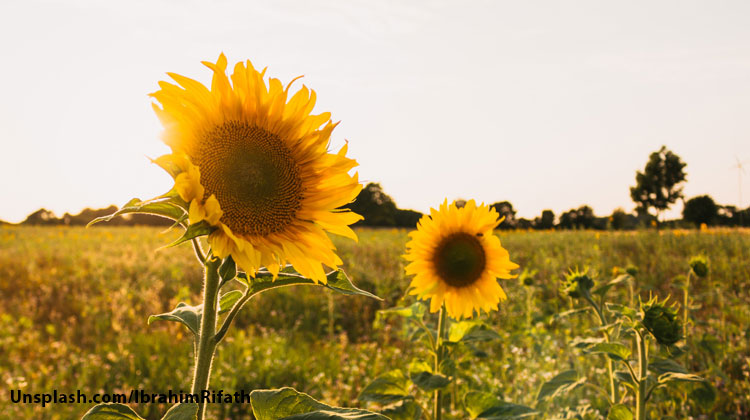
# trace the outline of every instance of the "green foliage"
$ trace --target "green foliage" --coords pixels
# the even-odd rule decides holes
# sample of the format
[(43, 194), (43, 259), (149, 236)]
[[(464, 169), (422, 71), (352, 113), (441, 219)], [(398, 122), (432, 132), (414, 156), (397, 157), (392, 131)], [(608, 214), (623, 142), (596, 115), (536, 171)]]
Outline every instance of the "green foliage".
[(586, 378), (584, 377), (579, 377), (577, 372), (574, 370), (568, 370), (562, 372), (543, 384), (537, 395), (537, 400), (540, 401), (549, 398), (554, 398), (568, 393), (577, 388), (585, 382)]
[(718, 207), (712, 198), (706, 194), (689, 199), (685, 204), (682, 211), (683, 219), (687, 222), (693, 223), (696, 227), (702, 224), (713, 225), (718, 217)]
[(291, 388), (282, 388), (275, 390), (256, 390), (251, 392), (250, 396), (253, 413), (257, 420), (347, 420), (389, 420), (382, 415), (359, 409), (332, 407), (317, 401), (308, 395), (297, 391)]
[(93, 407), (83, 416), (81, 420), (144, 420), (129, 407), (123, 404), (100, 404)]
[(150, 325), (153, 322), (158, 320), (171, 321), (181, 323), (187, 327), (193, 334), (197, 335), (200, 325), (202, 305), (195, 306), (191, 306), (183, 302), (179, 302), (175, 309), (167, 313), (149, 316), (147, 323)]
[(638, 207), (646, 212), (652, 207), (659, 213), (665, 210), (682, 197), (682, 189), (679, 185), (687, 179), (684, 170), (686, 165), (679, 156), (662, 146), (660, 150), (651, 154), (643, 172), (639, 171), (636, 174), (636, 185), (630, 188), (631, 197)]
[(675, 308), (667, 305), (667, 300), (660, 302), (654, 297), (652, 300), (642, 305), (642, 322), (645, 328), (652, 334), (659, 344), (670, 346), (675, 344), (682, 339), (682, 324)]
[(396, 369), (387, 372), (377, 377), (368, 385), (364, 388), (358, 397), (359, 401), (366, 401), (380, 403), (382, 404), (396, 402), (410, 398), (409, 391), (409, 380), (400, 369)]

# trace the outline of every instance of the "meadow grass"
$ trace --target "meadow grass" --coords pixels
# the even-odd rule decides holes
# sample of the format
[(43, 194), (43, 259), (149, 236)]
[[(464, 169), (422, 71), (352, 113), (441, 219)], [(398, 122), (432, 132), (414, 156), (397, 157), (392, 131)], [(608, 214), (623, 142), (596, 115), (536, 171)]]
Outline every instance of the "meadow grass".
[[(0, 227), (0, 418), (77, 419), (94, 404), (42, 406), (10, 403), (11, 388), (29, 392), (127, 392), (134, 388), (149, 392), (186, 391), (190, 389), (191, 339), (186, 327), (161, 321), (147, 326), (148, 315), (166, 312), (181, 302), (199, 303), (202, 271), (187, 245), (155, 251), (179, 233), (151, 228)], [(691, 280), (692, 318), (690, 345), (697, 349), (683, 363), (709, 380), (717, 392), (713, 403), (684, 405), (681, 398), (697, 390), (694, 384), (656, 391), (651, 417), (744, 418), (750, 411), (750, 232), (737, 230), (622, 232), (567, 231), (498, 233), (512, 260), (524, 268), (537, 270), (531, 286), (523, 286), (516, 280), (501, 281), (509, 299), (487, 318), (503, 339), (478, 346), (462, 363), (468, 367), (450, 394), (457, 414), (467, 389), (490, 391), (509, 401), (534, 406), (543, 412), (538, 418), (562, 418), (565, 409), (596, 410), (604, 405), (583, 388), (570, 396), (537, 404), (536, 395), (542, 383), (564, 369), (603, 372), (605, 363), (595, 364), (567, 345), (580, 332), (597, 324), (587, 316), (558, 319), (554, 314), (574, 307), (573, 301), (558, 294), (558, 282), (568, 267), (589, 267), (599, 281), (631, 264), (638, 268), (636, 291), (646, 300), (651, 292), (680, 301), (679, 277), (687, 273), (689, 257), (701, 253), (708, 257), (711, 269), (708, 279)], [(357, 395), (372, 378), (392, 368), (402, 367), (418, 348), (410, 343), (406, 325), (398, 320), (374, 323), (377, 310), (413, 303), (404, 293), (409, 281), (404, 274), (403, 254), (407, 231), (361, 229), (359, 245), (347, 240), (336, 240), (346, 271), (359, 287), (381, 296), (383, 300), (335, 295), (322, 288), (303, 286), (278, 290), (258, 296), (243, 311), (217, 354), (211, 387), (228, 391), (291, 386), (331, 405), (358, 406)], [(211, 418), (251, 418), (249, 405), (210, 405)], [(160, 418), (167, 406), (140, 403), (135, 409), (148, 419)], [(634, 299), (626, 286), (614, 291), (621, 300)]]

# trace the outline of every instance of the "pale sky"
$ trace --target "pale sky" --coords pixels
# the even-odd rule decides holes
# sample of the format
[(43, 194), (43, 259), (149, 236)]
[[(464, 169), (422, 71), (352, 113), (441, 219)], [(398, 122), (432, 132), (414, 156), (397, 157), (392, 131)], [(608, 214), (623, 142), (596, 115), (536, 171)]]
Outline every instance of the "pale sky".
[[(750, 1), (541, 2), (291, 1), (69, 1), (3, 0), (0, 4), (0, 219), (17, 222), (39, 207), (76, 213), (84, 207), (119, 206), (133, 197), (149, 198), (169, 190), (172, 178), (146, 159), (169, 152), (159, 139), (161, 129), (147, 94), (158, 89), (157, 82), (173, 71), (208, 83), (211, 73), (199, 61), (214, 60), (223, 50), (231, 63), (247, 59), (285, 83), (297, 75), (319, 95), (316, 111), (332, 111), (333, 119), (342, 121), (332, 137), (333, 151), (349, 139), (349, 154), (359, 161), (360, 180), (379, 182), (401, 207), (425, 211), (446, 199), (473, 198), (487, 203), (510, 200), (522, 217), (532, 218), (548, 207), (558, 213), (588, 203), (598, 215), (608, 215), (615, 207), (633, 208), (628, 189), (650, 154), (664, 144), (687, 162), (686, 197), (709, 193), (721, 204), (737, 204), (739, 189), (735, 159), (750, 160)], [(750, 205), (750, 161), (743, 184), (743, 206)]]

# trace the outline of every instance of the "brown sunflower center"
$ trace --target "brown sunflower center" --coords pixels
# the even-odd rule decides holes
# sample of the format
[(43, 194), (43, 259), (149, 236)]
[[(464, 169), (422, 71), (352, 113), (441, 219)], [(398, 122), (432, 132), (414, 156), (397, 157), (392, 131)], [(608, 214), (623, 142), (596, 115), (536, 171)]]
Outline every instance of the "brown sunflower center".
[(476, 236), (466, 233), (461, 232), (452, 234), (442, 239), (437, 247), (433, 256), (433, 260), (439, 276), (449, 285), (455, 287), (465, 287), (470, 285), (477, 281), (481, 276), (486, 266), (486, 255), (482, 244)]
[(205, 197), (215, 194), (223, 212), (221, 220), (236, 234), (255, 235), (262, 236), (281, 231), (291, 223), (300, 207), (303, 193), (303, 187), (299, 172), (299, 166), (280, 137), (256, 126), (240, 122), (227, 122), (207, 132), (202, 141), (202, 146), (195, 158), (201, 174), (201, 183), (205, 189)]

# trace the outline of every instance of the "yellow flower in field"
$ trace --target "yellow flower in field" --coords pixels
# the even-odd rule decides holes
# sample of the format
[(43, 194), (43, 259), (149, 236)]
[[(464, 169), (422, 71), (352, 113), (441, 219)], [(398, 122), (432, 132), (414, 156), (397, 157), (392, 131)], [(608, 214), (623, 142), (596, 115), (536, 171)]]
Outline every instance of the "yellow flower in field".
[(448, 315), (457, 319), (473, 317), (474, 311), (497, 309), (499, 302), (507, 298), (496, 278), (510, 279), (516, 276), (509, 272), (519, 266), (510, 261), (508, 252), (501, 245), (499, 238), (493, 234), (493, 229), (503, 220), (498, 220), (498, 213), (484, 204), (477, 206), (473, 199), (460, 209), (454, 204), (448, 205), (447, 200), (437, 210), (433, 209), (418, 222), (417, 230), (411, 232), (405, 257), (410, 262), (406, 268), (407, 274), (414, 275), (410, 288), (410, 293), (430, 302), (430, 312), (437, 312), (444, 303)]
[(249, 61), (237, 63), (231, 75), (226, 74), (227, 60), (222, 53), (216, 63), (204, 62), (214, 72), (210, 89), (198, 82), (180, 75), (168, 73), (177, 84), (160, 82), (160, 90), (150, 95), (160, 103), (152, 105), (165, 128), (163, 140), (172, 150), (172, 154), (161, 157), (155, 161), (175, 176), (175, 190), (189, 205), (190, 224), (204, 221), (217, 229), (207, 238), (214, 254), (222, 258), (231, 255), (238, 265), (252, 276), (263, 266), (276, 276), (284, 264), (291, 263), (300, 274), (320, 282), (327, 282), (323, 266), (336, 267), (342, 263), (327, 232), (358, 239), (349, 226), (362, 218), (358, 214), (338, 208), (354, 200), (361, 188), (356, 172), (353, 176), (348, 173), (358, 163), (346, 157), (347, 145), (337, 153), (328, 153), (330, 134), (337, 124), (330, 121), (330, 113), (311, 114), (316, 101), (316, 93), (304, 86), (291, 96), (289, 90), (292, 82), (284, 88), (277, 78), (264, 82), (265, 70), (258, 72)]

